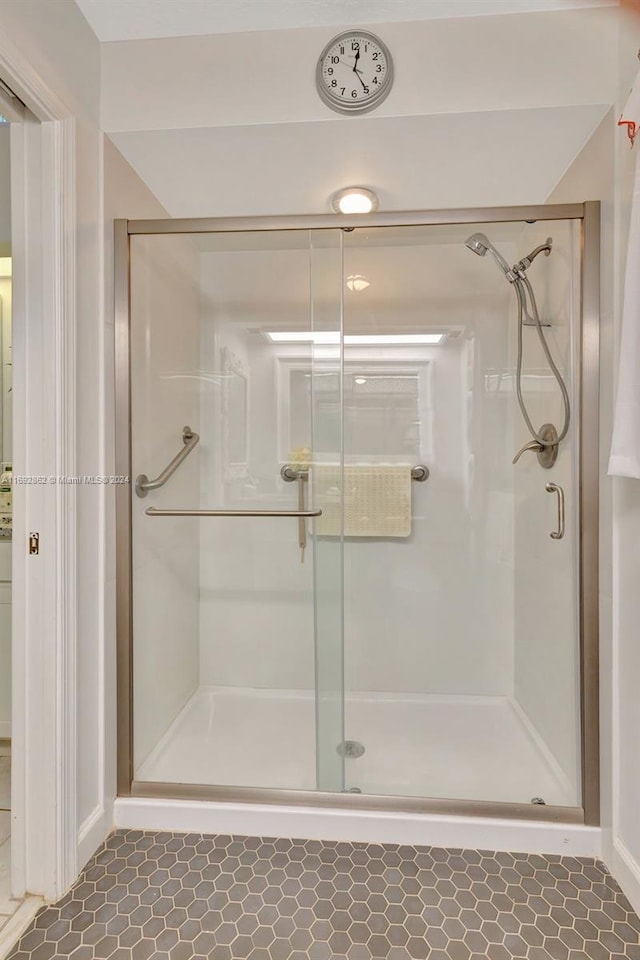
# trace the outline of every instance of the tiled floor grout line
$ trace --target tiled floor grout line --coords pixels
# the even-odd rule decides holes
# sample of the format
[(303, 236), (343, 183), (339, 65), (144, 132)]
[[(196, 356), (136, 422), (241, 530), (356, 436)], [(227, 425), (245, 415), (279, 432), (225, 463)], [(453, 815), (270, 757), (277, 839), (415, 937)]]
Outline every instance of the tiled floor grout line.
[(9, 956), (10, 960), (95, 960), (346, 960), (513, 960), (640, 960), (640, 921), (604, 865), (592, 859), (388, 845), (129, 831), (117, 831), (108, 838), (71, 890), (58, 904), (43, 908)]

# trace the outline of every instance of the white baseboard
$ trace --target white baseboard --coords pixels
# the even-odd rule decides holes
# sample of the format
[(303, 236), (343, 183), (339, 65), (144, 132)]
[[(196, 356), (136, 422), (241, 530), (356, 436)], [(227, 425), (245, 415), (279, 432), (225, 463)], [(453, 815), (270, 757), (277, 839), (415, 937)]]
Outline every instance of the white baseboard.
[(613, 841), (613, 849), (611, 861), (607, 865), (612, 875), (617, 881), (636, 912), (640, 916), (640, 866), (625, 846), (618, 838)]
[(340, 841), (391, 843), (532, 853), (544, 853), (582, 857), (601, 857), (601, 829), (577, 824), (562, 824), (500, 819), (317, 808), (312, 807), (147, 799), (143, 798), (117, 798), (114, 809), (115, 828), (120, 828), (329, 840)]
[(97, 805), (80, 827), (78, 834), (78, 848), (77, 859), (78, 871), (82, 870), (91, 857), (104, 840), (110, 828), (108, 824), (105, 811), (103, 805)]
[(46, 903), (41, 897), (27, 896), (15, 912), (2, 928), (0, 932), (0, 960), (8, 956), (19, 939), (29, 926), (39, 909)]

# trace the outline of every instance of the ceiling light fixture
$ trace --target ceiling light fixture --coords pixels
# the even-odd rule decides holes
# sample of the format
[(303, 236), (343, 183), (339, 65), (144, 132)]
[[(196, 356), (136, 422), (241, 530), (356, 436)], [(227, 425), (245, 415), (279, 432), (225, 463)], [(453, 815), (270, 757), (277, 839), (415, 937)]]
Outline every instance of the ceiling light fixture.
[[(344, 345), (383, 346), (438, 345), (447, 337), (444, 333), (430, 333), (426, 334), (378, 335), (344, 335)], [(335, 331), (277, 331), (266, 333), (266, 337), (273, 343), (312, 343), (316, 345), (339, 345), (341, 336)]]
[(348, 187), (338, 191), (331, 198), (332, 207), (336, 213), (349, 214), (363, 214), (374, 212), (378, 209), (379, 203), (377, 196), (372, 190), (364, 187)]
[(347, 277), (345, 282), (348, 289), (354, 292), (360, 292), (370, 286), (370, 282), (364, 275), (351, 275)]

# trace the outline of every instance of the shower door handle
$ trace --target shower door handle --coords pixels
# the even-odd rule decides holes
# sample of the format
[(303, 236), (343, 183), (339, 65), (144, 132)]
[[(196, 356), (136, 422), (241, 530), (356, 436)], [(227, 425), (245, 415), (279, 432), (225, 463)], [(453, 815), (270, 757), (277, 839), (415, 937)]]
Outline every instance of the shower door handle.
[(145, 510), (146, 515), (152, 517), (168, 516), (179, 517), (185, 516), (196, 517), (285, 517), (310, 518), (322, 516), (322, 509), (308, 510), (250, 510), (200, 509), (193, 509), (171, 508), (165, 509), (150, 507)]
[(565, 500), (563, 488), (559, 485), (552, 482), (548, 482), (545, 487), (546, 491), (557, 495), (557, 506), (558, 510), (557, 519), (557, 530), (550, 533), (550, 537), (555, 540), (563, 539), (565, 532)]

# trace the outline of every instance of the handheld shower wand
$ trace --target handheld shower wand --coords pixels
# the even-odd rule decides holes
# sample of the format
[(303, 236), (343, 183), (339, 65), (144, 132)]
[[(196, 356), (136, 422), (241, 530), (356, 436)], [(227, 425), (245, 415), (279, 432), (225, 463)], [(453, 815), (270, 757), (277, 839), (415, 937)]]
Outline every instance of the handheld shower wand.
[(484, 257), (488, 251), (510, 282), (514, 282), (516, 278), (511, 268), (505, 259), (489, 240), (485, 234), (481, 233), (474, 233), (465, 241), (465, 245), (473, 252), (482, 257)]
[[(474, 233), (465, 241), (465, 245), (479, 256), (485, 256), (488, 251), (514, 288), (518, 303), (518, 351), (516, 373), (516, 393), (521, 412), (533, 440), (524, 445), (516, 454), (513, 460), (514, 465), (523, 453), (529, 450), (537, 451), (539, 461), (543, 467), (551, 467), (557, 458), (558, 446), (567, 434), (570, 421), (570, 403), (567, 389), (563, 379), (552, 357), (542, 328), (534, 292), (531, 284), (525, 274), (535, 258), (542, 252), (549, 257), (552, 247), (552, 239), (548, 238), (545, 244), (541, 244), (511, 267), (500, 253), (483, 233)], [(522, 367), (523, 345), (522, 328), (525, 321), (536, 327), (543, 351), (561, 392), (564, 408), (564, 423), (559, 435), (552, 424), (544, 424), (538, 432), (534, 428), (526, 407), (522, 393)], [(527, 298), (531, 306), (532, 317), (527, 308)]]

